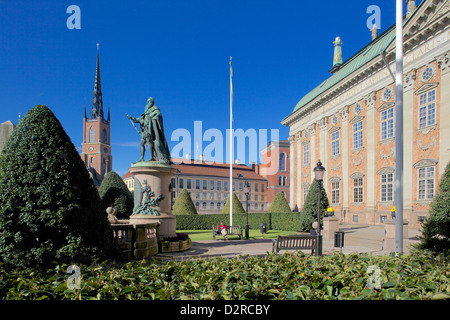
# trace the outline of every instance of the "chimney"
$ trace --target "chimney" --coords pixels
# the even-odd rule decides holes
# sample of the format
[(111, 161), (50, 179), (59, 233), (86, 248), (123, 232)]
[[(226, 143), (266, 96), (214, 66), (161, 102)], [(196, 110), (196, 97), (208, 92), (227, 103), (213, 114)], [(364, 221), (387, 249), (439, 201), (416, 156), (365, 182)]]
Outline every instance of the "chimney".
[(255, 168), (256, 166), (254, 161), (253, 161), (251, 162), (250, 162), (252, 170), (255, 171)]
[(416, 1), (414, 0), (406, 0), (407, 6), (407, 10), (406, 19), (407, 19), (412, 15), (416, 8)]
[(377, 37), (378, 29), (376, 25), (377, 24), (374, 24), (372, 29), (370, 30), (372, 33), (372, 41), (376, 39)]

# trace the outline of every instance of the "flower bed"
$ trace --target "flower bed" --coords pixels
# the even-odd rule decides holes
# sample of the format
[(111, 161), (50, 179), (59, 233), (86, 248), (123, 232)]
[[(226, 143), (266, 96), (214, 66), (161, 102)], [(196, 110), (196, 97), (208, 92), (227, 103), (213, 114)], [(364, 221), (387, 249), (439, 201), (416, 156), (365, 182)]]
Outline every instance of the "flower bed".
[(191, 245), (192, 245), (192, 241), (187, 234), (183, 233), (177, 233), (177, 237), (167, 237), (162, 240), (160, 244), (160, 252), (164, 253), (175, 252), (184, 251), (190, 249)]

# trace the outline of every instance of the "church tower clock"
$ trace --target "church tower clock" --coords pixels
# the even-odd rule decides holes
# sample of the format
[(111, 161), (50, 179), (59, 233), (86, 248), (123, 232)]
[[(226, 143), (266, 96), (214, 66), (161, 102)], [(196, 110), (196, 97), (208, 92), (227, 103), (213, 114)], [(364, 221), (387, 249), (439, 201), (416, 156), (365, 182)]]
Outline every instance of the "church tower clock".
[(109, 107), (107, 116), (105, 116), (103, 109), (103, 104), (101, 86), (99, 55), (99, 44), (97, 44), (97, 57), (92, 106), (90, 114), (87, 114), (86, 105), (85, 106), (83, 122), (83, 139), (81, 157), (85, 163), (96, 186), (100, 185), (105, 175), (112, 170), (111, 141), (110, 143), (110, 112)]

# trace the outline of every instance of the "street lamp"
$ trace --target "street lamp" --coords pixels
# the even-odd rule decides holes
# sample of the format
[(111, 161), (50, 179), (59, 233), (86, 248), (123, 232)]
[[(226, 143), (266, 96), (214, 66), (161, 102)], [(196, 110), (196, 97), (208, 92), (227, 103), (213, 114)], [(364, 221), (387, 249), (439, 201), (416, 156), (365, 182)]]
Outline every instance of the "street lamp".
[(250, 190), (250, 185), (247, 180), (244, 183), (244, 191), (246, 198), (246, 218), (245, 235), (245, 239), (248, 240), (249, 238), (249, 231), (248, 216), (249, 206)]
[(315, 179), (318, 183), (318, 212), (317, 219), (316, 246), (315, 255), (317, 256), (322, 254), (321, 249), (320, 243), (319, 243), (321, 239), (320, 232), (320, 213), (321, 207), (320, 209), (321, 193), (321, 184), (323, 180), (325, 169), (322, 165), (322, 164), (319, 159), (316, 167), (314, 169)]

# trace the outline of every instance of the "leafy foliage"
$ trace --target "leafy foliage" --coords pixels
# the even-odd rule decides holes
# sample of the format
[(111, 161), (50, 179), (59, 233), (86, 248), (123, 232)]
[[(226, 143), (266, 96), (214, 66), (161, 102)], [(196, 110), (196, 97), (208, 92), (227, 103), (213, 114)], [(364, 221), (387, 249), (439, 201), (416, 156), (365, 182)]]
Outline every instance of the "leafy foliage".
[[(233, 208), (232, 213), (245, 213), (245, 211), (240, 201), (234, 192), (233, 193)], [(222, 213), (229, 213), (230, 211), (230, 197), (228, 197), (226, 202), (222, 210)]]
[(431, 205), (431, 209), (428, 216), (423, 225), (423, 230), (420, 244), (418, 245), (423, 249), (428, 249), (437, 252), (443, 252), (450, 253), (450, 162), (449, 162), (439, 184), (439, 190), (434, 199)]
[[(418, 253), (396, 257), (337, 253), (319, 258), (301, 253), (288, 252), (284, 254), (269, 254), (263, 258), (248, 256), (244, 259), (218, 257), (180, 262), (172, 261), (156, 264), (143, 260), (118, 265), (107, 263), (80, 266), (81, 278), (80, 289), (68, 289), (67, 284), (67, 265), (57, 265), (47, 271), (15, 269), (0, 264), (0, 299), (33, 300), (70, 300), (74, 299), (131, 300), (153, 299), (170, 300), (174, 299), (229, 300), (245, 299), (304, 300), (411, 300), (450, 299), (450, 265), (447, 257)], [(371, 265), (377, 267), (380, 272), (380, 287), (369, 289)]]
[(105, 211), (101, 210), (99, 195), (78, 152), (52, 111), (42, 104), (29, 110), (13, 131), (6, 144), (0, 158), (0, 260), (10, 264), (23, 267), (47, 264), (54, 260), (63, 262), (76, 261), (91, 261), (96, 258), (102, 258), (108, 255), (113, 243), (113, 238)]
[(102, 205), (103, 210), (111, 206), (116, 210), (116, 217), (119, 219), (128, 219), (132, 212), (134, 204), (132, 195), (125, 184), (120, 176), (114, 171), (109, 171), (103, 180), (98, 190), (101, 199)]
[[(312, 222), (317, 221), (318, 205), (318, 183), (314, 178), (310, 187), (303, 207), (301, 212), (300, 227), (300, 231), (309, 232), (312, 228)], [(321, 220), (320, 222), (322, 226), (323, 220), (322, 220), (327, 214), (327, 208), (329, 207), (329, 203), (327, 194), (321, 183), (320, 185), (321, 198), (320, 205), (321, 212), (320, 214)]]
[(191, 197), (186, 189), (182, 189), (177, 198), (175, 202), (173, 207), (172, 212), (175, 215), (194, 215), (198, 214), (194, 204)]
[(281, 191), (276, 194), (274, 199), (268, 211), (268, 212), (273, 213), (290, 213), (291, 211), (289, 204), (286, 199), (284, 194)]

